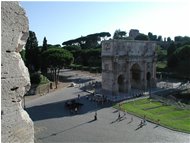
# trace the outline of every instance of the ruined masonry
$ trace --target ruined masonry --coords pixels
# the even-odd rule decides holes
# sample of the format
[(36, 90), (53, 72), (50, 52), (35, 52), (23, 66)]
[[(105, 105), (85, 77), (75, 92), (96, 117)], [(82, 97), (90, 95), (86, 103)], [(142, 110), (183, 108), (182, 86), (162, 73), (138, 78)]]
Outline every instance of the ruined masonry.
[(156, 85), (156, 66), (157, 56), (155, 51), (156, 47), (156, 43), (149, 41), (124, 40), (108, 40), (103, 42), (102, 47), (102, 84), (103, 94), (107, 96), (115, 96), (120, 95), (124, 93), (129, 94), (133, 91), (137, 90), (144, 91), (148, 89), (148, 88), (155, 87)]
[(28, 37), (28, 30), (29, 30), (27, 17), (25, 15), (25, 11), (20, 7), (18, 2), (9, 2), (3, 1), (5, 2), (1, 2), (1, 38), (2, 36), (1, 51), (1, 83), (2, 83), (1, 90), (1, 126), (2, 124), (1, 133), (2, 143), (34, 143), (34, 130), (33, 123), (26, 111), (22, 107), (21, 102), (22, 104), (23, 97), (26, 92), (30, 87), (30, 82), (28, 70), (25, 66), (23, 62), (19, 53), (22, 49), (25, 44)]

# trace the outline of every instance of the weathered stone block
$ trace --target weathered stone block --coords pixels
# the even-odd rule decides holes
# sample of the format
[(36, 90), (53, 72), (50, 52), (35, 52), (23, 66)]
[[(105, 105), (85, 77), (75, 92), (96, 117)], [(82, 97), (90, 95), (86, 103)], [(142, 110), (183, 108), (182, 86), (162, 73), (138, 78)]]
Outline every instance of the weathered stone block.
[(2, 31), (1, 35), (2, 39), (1, 52), (1, 81), (2, 85), (1, 90), (2, 90), (1, 103), (2, 133), (1, 131), (2, 142), (5, 143), (10, 142), (8, 143), (13, 143), (17, 142), (22, 143), (27, 143), (34, 142), (34, 130), (33, 123), (26, 111), (24, 111), (21, 105), (22, 100), (24, 95), (30, 86), (30, 82), (28, 70), (25, 66), (23, 62), (19, 53), (22, 49), (25, 44), (26, 40), (27, 40), (29, 27), (28, 26), (28, 20), (25, 15), (25, 11), (20, 7), (18, 2), (7, 2), (3, 1), (5, 2), (1, 2), (1, 25)]

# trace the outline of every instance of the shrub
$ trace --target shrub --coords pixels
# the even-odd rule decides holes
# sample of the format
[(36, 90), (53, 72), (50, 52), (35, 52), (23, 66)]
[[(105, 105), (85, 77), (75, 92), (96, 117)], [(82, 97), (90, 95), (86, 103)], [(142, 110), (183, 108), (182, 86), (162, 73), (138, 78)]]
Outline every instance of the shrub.
[(39, 84), (40, 82), (40, 73), (36, 73), (38, 72), (30, 74), (31, 85), (32, 84)]

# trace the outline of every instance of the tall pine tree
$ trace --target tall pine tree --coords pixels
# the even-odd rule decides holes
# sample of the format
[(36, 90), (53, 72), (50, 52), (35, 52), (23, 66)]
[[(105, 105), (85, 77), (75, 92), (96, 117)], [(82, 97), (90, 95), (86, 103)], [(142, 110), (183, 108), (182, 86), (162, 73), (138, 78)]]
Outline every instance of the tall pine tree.
[[(46, 57), (41, 57), (41, 71), (45, 76), (47, 73), (47, 67), (45, 63), (43, 62), (45, 62), (44, 59)], [(47, 49), (48, 48), (47, 41), (46, 37), (44, 37), (43, 41), (43, 45), (41, 50), (41, 54), (43, 54), (43, 51), (44, 53)]]
[(34, 72), (39, 70), (40, 66), (40, 59), (39, 61), (40, 52), (38, 47), (38, 43), (35, 32), (31, 31), (29, 31), (29, 36), (26, 43), (25, 47), (26, 51), (25, 55), (26, 61), (26, 65), (28, 68), (30, 72)]
[(41, 52), (46, 51), (48, 46), (47, 44), (47, 40), (46, 37), (44, 37), (43, 42), (43, 44)]

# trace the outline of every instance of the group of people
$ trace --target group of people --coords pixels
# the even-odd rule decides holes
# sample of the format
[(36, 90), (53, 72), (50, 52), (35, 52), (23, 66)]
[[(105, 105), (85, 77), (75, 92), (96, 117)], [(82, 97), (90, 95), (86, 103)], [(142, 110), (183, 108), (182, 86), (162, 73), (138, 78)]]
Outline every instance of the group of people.
[[(146, 117), (145, 114), (139, 125), (139, 129), (140, 128), (144, 126), (147, 125)], [(120, 111), (118, 111), (118, 118), (116, 119), (120, 121), (122, 117), (121, 116)], [(97, 117), (97, 111), (95, 111), (94, 117), (94, 121), (95, 120), (99, 119)], [(156, 125), (157, 123), (157, 127), (160, 123), (160, 121), (158, 118)], [(130, 123), (133, 122), (133, 117), (131, 117)], [(124, 115), (125, 117), (126, 113), (125, 111), (123, 117)]]

